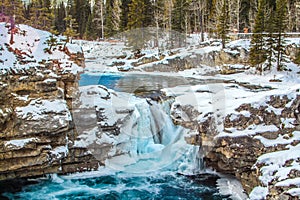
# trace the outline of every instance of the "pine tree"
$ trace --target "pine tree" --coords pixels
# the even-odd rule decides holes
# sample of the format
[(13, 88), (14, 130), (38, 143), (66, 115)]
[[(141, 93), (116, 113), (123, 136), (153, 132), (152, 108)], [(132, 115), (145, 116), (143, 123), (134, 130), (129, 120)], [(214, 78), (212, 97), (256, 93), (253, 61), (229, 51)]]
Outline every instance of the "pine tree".
[(66, 14), (66, 10), (65, 6), (63, 2), (62, 2), (56, 7), (55, 12), (55, 29), (59, 32), (57, 33), (63, 34), (61, 33), (65, 32), (66, 28), (66, 20), (65, 22)]
[(266, 59), (266, 52), (264, 48), (265, 43), (264, 36), (263, 32), (265, 31), (265, 23), (266, 19), (265, 18), (266, 0), (259, 0), (259, 4), (258, 11), (256, 16), (254, 28), (252, 37), (251, 41), (250, 58), (250, 62), (251, 66), (255, 67), (261, 72), (263, 71), (262, 66), (262, 61), (263, 63)]
[(153, 25), (153, 20), (154, 16), (153, 5), (151, 1), (152, 0), (132, 0), (130, 4), (127, 6), (129, 6), (128, 17), (127, 29), (129, 30), (131, 29), (148, 27), (152, 25)]
[(79, 35), (76, 30), (77, 30), (78, 25), (77, 24), (75, 19), (70, 15), (69, 15), (64, 19), (66, 23), (66, 31), (62, 34), (66, 36), (65, 44), (64, 45), (63, 49), (67, 48), (66, 47), (66, 44), (70, 42), (71, 43), (72, 43), (72, 39), (77, 36)]
[(164, 13), (163, 18), (166, 30), (171, 31), (172, 27), (172, 12), (174, 5), (173, 0), (165, 0), (164, 9)]
[(143, 0), (144, 2), (145, 8), (145, 12), (143, 18), (143, 27), (149, 27), (154, 25), (154, 11), (153, 0)]
[(54, 23), (54, 15), (52, 12), (51, 8), (51, 4), (49, 0), (33, 0), (27, 7), (29, 15), (29, 18), (26, 23), (36, 28), (44, 30), (51, 31), (53, 27)]
[(105, 35), (109, 37), (117, 33), (120, 29), (120, 16), (121, 12), (120, 5), (121, 4), (120, 0), (106, 0), (106, 6), (105, 25)]
[(91, 14), (91, 5), (89, 1), (90, 0), (75, 0), (74, 4), (76, 5), (71, 7), (72, 9), (70, 12), (71, 15), (75, 18), (78, 25), (77, 31), (79, 34), (80, 38), (82, 38), (86, 30), (86, 25)]
[(91, 40), (96, 39), (96, 35), (94, 26), (93, 22), (94, 14), (92, 13), (89, 17), (89, 18), (86, 25), (85, 38), (89, 40)]
[(131, 2), (131, 0), (122, 0), (121, 7), (120, 25), (121, 32), (122, 31), (123, 31), (127, 30), (128, 26), (128, 17), (129, 9), (129, 5)]
[(275, 35), (275, 47), (277, 66), (277, 70), (280, 71), (284, 69), (283, 61), (285, 60), (284, 57), (284, 43), (285, 43), (284, 39), (285, 33), (284, 35), (285, 30), (287, 27), (287, 0), (276, 0), (276, 10), (274, 20), (274, 29), (276, 34)]
[(216, 6), (217, 8), (216, 1), (218, 0), (211, 0), (210, 2), (209, 0), (208, 6), (208, 10), (209, 12), (207, 25), (208, 27), (208, 31), (211, 37), (212, 36), (216, 33), (216, 27), (215, 29), (217, 22), (217, 13)]
[(143, 25), (144, 18), (144, 14), (146, 9), (146, 6), (143, 0), (132, 0), (130, 4), (129, 3), (129, 7), (128, 20), (127, 29), (133, 29), (145, 27)]
[(172, 26), (171, 43), (171, 47), (181, 47), (185, 45), (186, 43), (186, 34), (188, 30), (187, 28), (188, 20), (188, 16), (189, 0), (175, 0), (174, 5), (172, 12)]
[(187, 18), (187, 14), (188, 10), (189, 2), (188, 0), (175, 0), (174, 6), (172, 14), (172, 30), (174, 30), (180, 32), (186, 32), (186, 25), (185, 23)]
[(217, 31), (218, 36), (222, 41), (222, 48), (225, 48), (226, 41), (227, 39), (227, 35), (229, 31), (229, 13), (228, 0), (222, 0), (221, 9), (220, 13), (218, 13)]
[(240, 18), (240, 27), (238, 27), (239, 32), (242, 28), (246, 27), (249, 28), (250, 26), (249, 11), (250, 13), (250, 1), (248, 0), (241, 0)]
[(22, 23), (24, 20), (24, 9), (23, 4), (21, 0), (2, 0), (1, 2), (0, 0), (1, 12), (7, 16), (11, 17), (11, 18), (15, 20), (13, 21), (17, 24)]
[(265, 13), (268, 13), (269, 11), (269, 15), (265, 14), (265, 22), (266, 20), (265, 27), (265, 32), (267, 32), (263, 35), (264, 37), (264, 47), (264, 51), (266, 59), (266, 67), (263, 69), (261, 70), (270, 70), (273, 65), (274, 60), (275, 48), (274, 43), (275, 45), (275, 40), (274, 36), (275, 30), (274, 25), (275, 27), (274, 20), (274, 13), (267, 4), (268, 9), (266, 9)]

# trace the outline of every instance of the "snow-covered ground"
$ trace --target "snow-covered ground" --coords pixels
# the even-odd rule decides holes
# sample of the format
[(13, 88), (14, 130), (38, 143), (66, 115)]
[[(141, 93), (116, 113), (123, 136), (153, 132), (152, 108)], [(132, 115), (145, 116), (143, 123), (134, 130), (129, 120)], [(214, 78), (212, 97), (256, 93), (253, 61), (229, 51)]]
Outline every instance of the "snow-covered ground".
[[(44, 63), (50, 61), (57, 60), (55, 68), (68, 72), (76, 73), (83, 70), (79, 66), (72, 61), (69, 60), (69, 56), (64, 52), (62, 50), (66, 38), (61, 36), (55, 37), (57, 44), (53, 46), (50, 53), (44, 51), (51, 46), (46, 41), (50, 39), (51, 33), (44, 31), (39, 30), (26, 25), (16, 25), (17, 30), (15, 34), (13, 34), (13, 44), (10, 44), (11, 35), (9, 29), (9, 24), (4, 23), (0, 23), (0, 72), (5, 74), (7, 70), (18, 70), (27, 69), (33, 67), (42, 67)], [(80, 46), (68, 43), (67, 42), (66, 46), (69, 52), (74, 54), (82, 52), (82, 50)]]

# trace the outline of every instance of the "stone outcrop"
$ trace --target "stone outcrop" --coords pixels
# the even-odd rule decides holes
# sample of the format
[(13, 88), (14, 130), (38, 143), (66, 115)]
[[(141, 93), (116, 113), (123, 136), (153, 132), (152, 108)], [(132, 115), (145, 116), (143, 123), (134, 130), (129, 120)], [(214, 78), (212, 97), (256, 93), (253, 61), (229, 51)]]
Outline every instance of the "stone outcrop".
[[(175, 122), (188, 128), (196, 130), (198, 134), (186, 139), (189, 143), (202, 146), (202, 152), (204, 152), (204, 158), (206, 165), (226, 174), (232, 174), (240, 180), (245, 190), (248, 194), (257, 186), (267, 187), (269, 191), (268, 199), (298, 199), (287, 192), (290, 188), (300, 188), (296, 185), (284, 186), (278, 186), (279, 179), (273, 174), (274, 178), (271, 177), (268, 183), (262, 182), (260, 178), (266, 176), (262, 170), (265, 167), (271, 165), (258, 162), (260, 156), (273, 152), (278, 152), (287, 150), (290, 148), (296, 148), (300, 142), (297, 138), (293, 139), (295, 134), (298, 134), (299, 126), (299, 113), (300, 96), (295, 94), (287, 96), (287, 95), (270, 96), (268, 100), (259, 104), (243, 104), (236, 108), (235, 112), (226, 116), (223, 122), (224, 126), (224, 131), (220, 135), (216, 130), (216, 125), (212, 113), (208, 113), (205, 118), (200, 122), (196, 120), (194, 113), (189, 108), (180, 106), (171, 113)], [(291, 178), (299, 177), (299, 170), (293, 170), (291, 163), (298, 166), (299, 159), (286, 160), (286, 165), (280, 166), (278, 170), (289, 170), (287, 179)], [(176, 118), (176, 110), (189, 116), (184, 119)]]
[[(79, 74), (56, 67), (55, 61), (49, 61), (46, 63), (42, 63), (38, 66), (22, 70), (15, 70), (11, 69), (0, 76), (0, 180), (4, 180), (23, 177), (39, 176), (51, 173), (66, 173), (87, 170), (97, 169), (99, 164), (97, 161), (86, 148), (73, 147), (77, 136), (72, 116), (72, 103), (74, 96), (78, 90), (78, 84)], [(71, 56), (74, 63), (83, 64), (84, 60), (83, 55), (79, 53)]]
[[(216, 139), (214, 148), (208, 153), (205, 159), (208, 166), (211, 166), (221, 171), (228, 172), (233, 174), (240, 179), (246, 191), (250, 193), (253, 188), (263, 184), (258, 180), (261, 175), (261, 169), (266, 165), (262, 164), (257, 164), (257, 161), (260, 156), (267, 153), (281, 151), (287, 149), (286, 144), (276, 143), (273, 145), (265, 145), (261, 142), (267, 140), (271, 142), (276, 140), (277, 138), (282, 137), (288, 140), (292, 138), (293, 132), (297, 130), (297, 121), (298, 115), (294, 113), (299, 109), (300, 95), (293, 99), (286, 96), (271, 96), (264, 106), (254, 107), (250, 104), (243, 104), (235, 110), (240, 113), (233, 118), (231, 114), (227, 116), (224, 121), (224, 129), (228, 132), (228, 136), (217, 137)], [(251, 128), (259, 125), (268, 126), (275, 126), (277, 129), (273, 131), (260, 131), (256, 132), (254, 127), (252, 135), (230, 136), (230, 128), (237, 128), (242, 134), (244, 130), (251, 130)], [(279, 181), (275, 179), (268, 185), (270, 186), (268, 199), (278, 199), (283, 193), (286, 198), (284, 199), (291, 199), (294, 198), (285, 193), (290, 187), (283, 188), (274, 190), (275, 184)], [(294, 146), (300, 142), (296, 140), (290, 144)], [(248, 112), (249, 112), (247, 116), (241, 113)], [(289, 174), (293, 177), (294, 172)], [(290, 121), (287, 123), (284, 121)]]
[[(229, 65), (238, 64), (247, 64), (249, 56), (249, 50), (242, 46), (229, 47), (225, 50), (213, 50), (205, 49), (210, 47), (201, 46), (195, 46), (194, 49), (188, 49), (187, 55), (183, 57), (176, 57), (176, 51), (173, 58), (168, 59), (162, 63), (161, 62), (155, 63), (152, 65), (147, 65), (143, 67), (143, 70), (150, 72), (154, 71), (169, 72), (176, 72), (198, 67), (202, 65), (214, 67), (217, 66)], [(150, 63), (148, 59), (144, 64)], [(154, 61), (158, 61), (156, 58)], [(206, 45), (211, 45), (210, 43)], [(139, 62), (142, 63), (144, 62)]]

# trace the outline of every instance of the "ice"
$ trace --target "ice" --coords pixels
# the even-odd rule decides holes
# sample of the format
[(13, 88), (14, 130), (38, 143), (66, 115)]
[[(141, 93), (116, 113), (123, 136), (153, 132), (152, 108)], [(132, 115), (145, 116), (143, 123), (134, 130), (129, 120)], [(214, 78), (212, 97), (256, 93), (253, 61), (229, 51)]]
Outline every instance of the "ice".
[(219, 190), (221, 194), (227, 196), (227, 195), (233, 200), (244, 200), (248, 199), (248, 197), (244, 190), (242, 185), (241, 184), (236, 178), (227, 176), (221, 176), (221, 178), (217, 180), (217, 185)]

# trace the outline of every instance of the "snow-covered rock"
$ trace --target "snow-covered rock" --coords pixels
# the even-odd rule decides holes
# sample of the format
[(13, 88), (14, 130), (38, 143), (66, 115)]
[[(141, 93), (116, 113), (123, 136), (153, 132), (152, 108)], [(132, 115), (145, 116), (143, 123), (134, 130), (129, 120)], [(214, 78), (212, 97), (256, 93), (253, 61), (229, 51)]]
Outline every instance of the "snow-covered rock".
[(62, 37), (57, 37), (59, 44), (49, 51), (43, 51), (50, 47), (46, 42), (51, 34), (25, 25), (17, 25), (17, 34), (14, 34), (14, 42), (10, 44), (10, 36), (7, 28), (4, 23), (0, 23), (0, 141), (0, 180), (24, 177), (39, 176), (49, 173), (63, 173), (94, 169), (98, 168), (98, 163), (90, 154), (87, 149), (71, 147), (77, 133), (73, 126), (72, 109), (72, 100), (76, 95), (78, 91), (78, 85), (79, 73), (83, 71), (84, 63), (83, 53), (79, 46), (71, 44), (67, 44), (65, 49), (62, 49)]

